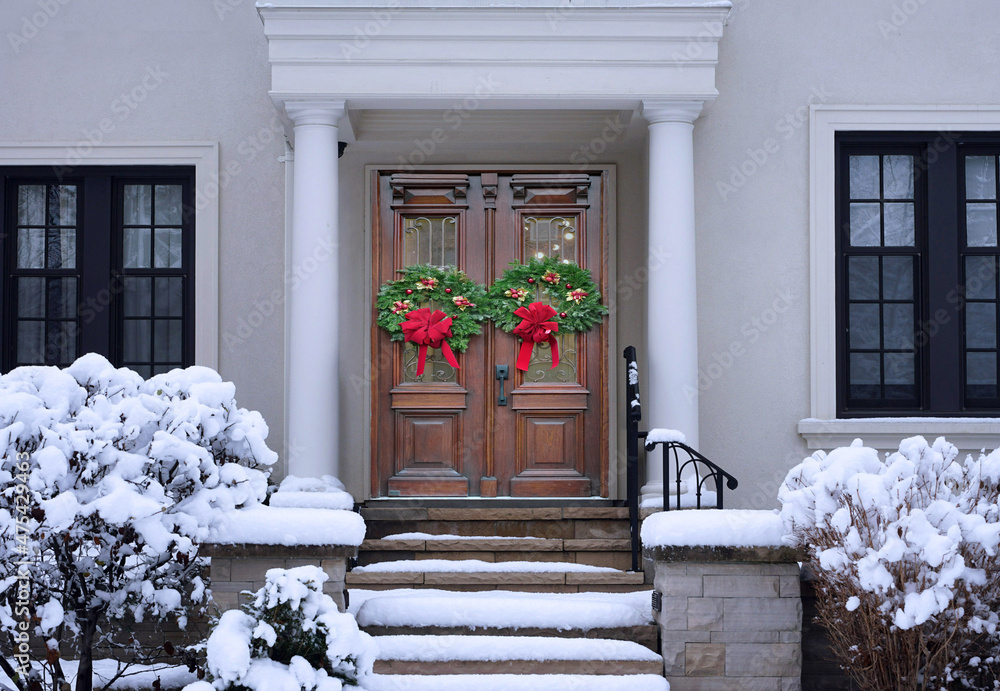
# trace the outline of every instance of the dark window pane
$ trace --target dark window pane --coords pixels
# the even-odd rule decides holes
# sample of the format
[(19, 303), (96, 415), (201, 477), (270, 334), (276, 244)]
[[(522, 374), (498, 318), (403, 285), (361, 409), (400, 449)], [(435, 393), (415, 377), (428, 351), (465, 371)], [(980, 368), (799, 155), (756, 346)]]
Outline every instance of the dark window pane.
[(878, 270), (878, 257), (849, 257), (848, 261), (849, 283), (849, 298), (853, 300), (879, 300)]
[(18, 277), (17, 282), (18, 304), (18, 317), (25, 318), (45, 318), (45, 277)]
[(912, 199), (914, 195), (914, 179), (913, 156), (909, 155), (885, 155), (883, 161), (883, 176), (884, 198), (889, 199)]
[(45, 185), (18, 185), (18, 208), (17, 221), (18, 225), (36, 225), (40, 226), (45, 224)]
[(850, 156), (849, 166), (850, 186), (850, 199), (880, 199), (879, 184), (879, 156)]
[(851, 203), (850, 208), (850, 242), (852, 246), (881, 246), (880, 213), (880, 203)]
[(965, 282), (966, 298), (971, 299), (983, 299), (992, 300), (997, 298), (996, 285), (996, 276), (997, 266), (995, 256), (970, 256), (965, 259)]
[(38, 228), (19, 228), (17, 234), (17, 268), (37, 269), (44, 268), (45, 254), (45, 230)]
[(156, 316), (183, 317), (183, 277), (156, 277), (155, 281), (156, 301)]
[(915, 356), (911, 353), (886, 353), (884, 356), (885, 382), (887, 386), (892, 385), (914, 385), (916, 381), (915, 362)]
[(883, 298), (887, 300), (912, 300), (914, 296), (913, 275), (914, 258), (902, 256), (887, 256), (882, 258), (883, 288)]
[(161, 363), (168, 362), (180, 362), (182, 351), (181, 345), (182, 339), (182, 324), (180, 320), (154, 320), (154, 338), (153, 361)]
[(148, 379), (151, 375), (151, 369), (149, 365), (133, 364), (127, 366), (131, 369), (136, 372), (145, 379)]
[(152, 367), (152, 374), (154, 375), (166, 373), (176, 368), (176, 365), (170, 364), (160, 364)]
[(76, 277), (66, 277), (64, 278), (49, 278), (47, 289), (47, 314), (48, 318), (69, 319), (76, 317), (77, 311), (77, 304)]
[(48, 323), (47, 342), (47, 360), (55, 364), (64, 365), (70, 364), (76, 359), (77, 353), (76, 343), (77, 339), (77, 326), (75, 322), (69, 321), (57, 321)]
[(125, 269), (138, 268), (150, 268), (150, 257), (151, 251), (150, 242), (151, 230), (147, 228), (124, 228), (123, 264)]
[(968, 247), (997, 247), (997, 207), (995, 203), (968, 203), (966, 209), (967, 243)]
[(996, 353), (971, 352), (966, 354), (966, 380), (968, 385), (973, 386), (996, 386), (998, 382), (997, 379), (997, 358)]
[(152, 305), (151, 292), (152, 277), (124, 277), (122, 281), (123, 295), (123, 317), (146, 317), (151, 316)]
[(966, 348), (986, 348), (993, 349), (997, 347), (997, 303), (973, 303), (966, 304)]
[(884, 208), (884, 224), (885, 246), (913, 246), (915, 242), (914, 215), (914, 203), (885, 203)]
[(151, 197), (152, 185), (124, 185), (124, 210), (123, 217), (125, 225), (151, 225)]
[(851, 304), (850, 309), (849, 319), (850, 329), (850, 349), (880, 349), (879, 304)]
[(16, 326), (17, 334), (17, 360), (19, 364), (45, 364), (45, 322), (39, 321), (18, 321)]
[(125, 362), (149, 362), (151, 350), (150, 345), (150, 322), (146, 320), (125, 319), (123, 326), (123, 356)]
[(156, 185), (155, 190), (155, 225), (180, 225), (182, 216), (182, 185)]
[(47, 230), (48, 242), (47, 254), (48, 260), (48, 268), (59, 269), (72, 269), (76, 267), (76, 230), (72, 228), (51, 228)]
[(889, 349), (912, 349), (914, 338), (914, 313), (912, 304), (891, 304), (883, 304), (884, 332), (884, 348)]
[(154, 255), (154, 268), (181, 268), (182, 254), (181, 247), (182, 231), (178, 228), (157, 228), (155, 232)]
[(966, 199), (996, 199), (996, 158), (992, 156), (967, 156), (966, 161)]
[(76, 186), (64, 186), (54, 185), (48, 187), (49, 195), (49, 216), (48, 225), (76, 226)]
[[(881, 376), (880, 355), (877, 353), (852, 353), (850, 356), (850, 380), (851, 385), (874, 385), (877, 387), (881, 382)], [(872, 397), (880, 397), (877, 393)]]

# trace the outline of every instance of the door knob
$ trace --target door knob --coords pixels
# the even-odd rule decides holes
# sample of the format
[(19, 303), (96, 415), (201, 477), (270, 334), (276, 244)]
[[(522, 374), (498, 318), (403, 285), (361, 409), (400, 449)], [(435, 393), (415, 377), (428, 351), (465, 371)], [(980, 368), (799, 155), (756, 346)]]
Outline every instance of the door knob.
[(507, 406), (507, 399), (504, 393), (504, 381), (509, 377), (509, 367), (506, 365), (498, 365), (495, 367), (496, 379), (500, 381), (500, 391), (497, 402), (498, 406)]

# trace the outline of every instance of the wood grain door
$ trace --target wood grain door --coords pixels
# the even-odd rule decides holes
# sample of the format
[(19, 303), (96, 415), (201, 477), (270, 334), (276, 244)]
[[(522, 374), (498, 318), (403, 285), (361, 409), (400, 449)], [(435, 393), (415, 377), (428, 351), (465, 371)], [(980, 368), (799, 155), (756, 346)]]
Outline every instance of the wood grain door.
[[(548, 346), (536, 347), (527, 373), (515, 369), (519, 338), (488, 325), (459, 357), (460, 369), (454, 370), (433, 350), (423, 376), (416, 377), (416, 351), (411, 345), (392, 341), (375, 326), (372, 341), (373, 460), (372, 496), (483, 496), (562, 497), (608, 496), (607, 324), (583, 334), (559, 334), (560, 364), (552, 369)], [(487, 284), (503, 273), (510, 261), (551, 255), (587, 267), (606, 296), (608, 173), (475, 172), (410, 173), (373, 171), (373, 289), (395, 277), (395, 269), (414, 264), (456, 265), (477, 281)], [(508, 365), (509, 377), (504, 383), (496, 379), (496, 365)], [(502, 385), (507, 405), (498, 405)]]

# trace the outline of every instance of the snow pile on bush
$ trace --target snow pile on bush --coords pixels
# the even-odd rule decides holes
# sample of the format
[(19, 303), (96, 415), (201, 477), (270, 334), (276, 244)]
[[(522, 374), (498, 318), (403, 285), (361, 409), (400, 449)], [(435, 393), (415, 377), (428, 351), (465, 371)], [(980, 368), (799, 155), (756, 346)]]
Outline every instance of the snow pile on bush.
[(304, 566), (291, 569), (272, 569), (267, 572), (265, 586), (258, 591), (252, 604), (223, 614), (207, 643), (208, 670), (212, 683), (200, 682), (186, 686), (184, 691), (339, 691), (343, 685), (356, 685), (371, 673), (377, 651), (369, 635), (359, 630), (355, 620), (351, 615), (339, 612), (336, 603), (321, 591), (328, 575), (316, 566)]
[[(44, 639), (62, 638), (79, 646), (81, 657), (79, 688), (88, 688), (90, 649), (97, 644), (113, 644), (107, 620), (137, 621), (176, 614), (183, 627), (188, 603), (204, 603), (208, 596), (196, 562), (198, 547), (220, 516), (237, 508), (256, 506), (266, 498), (268, 466), (278, 457), (265, 443), (269, 431), (260, 414), (237, 407), (234, 386), (212, 370), (196, 366), (144, 379), (128, 369), (115, 369), (106, 359), (91, 353), (64, 370), (51, 367), (22, 367), (0, 377), (0, 548), (0, 629), (19, 637), (30, 620), (31, 633)], [(30, 580), (31, 596), (26, 611), (17, 588)], [(51, 674), (62, 675), (54, 651), (48, 658)]]
[(790, 471), (779, 491), (781, 515), (791, 541), (808, 547), (816, 576), (820, 618), (830, 630), (835, 649), (864, 689), (936, 689), (953, 682), (962, 682), (965, 688), (994, 688), (994, 674), (985, 668), (996, 665), (1000, 638), (1000, 562), (996, 556), (1000, 542), (1000, 450), (956, 463), (957, 449), (941, 437), (930, 446), (922, 437), (911, 437), (883, 462), (876, 451), (857, 441), (850, 447), (815, 454)]

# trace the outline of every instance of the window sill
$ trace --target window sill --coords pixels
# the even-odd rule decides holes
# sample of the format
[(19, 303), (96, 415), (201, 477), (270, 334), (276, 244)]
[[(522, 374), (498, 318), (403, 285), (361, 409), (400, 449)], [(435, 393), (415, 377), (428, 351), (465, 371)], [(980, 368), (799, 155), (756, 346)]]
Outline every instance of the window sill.
[(942, 435), (963, 451), (991, 450), (1000, 447), (1000, 418), (880, 418), (827, 420), (808, 418), (798, 421), (798, 433), (806, 440), (808, 449), (830, 449), (842, 446), (848, 446), (857, 438), (861, 438), (867, 446), (882, 450), (896, 450), (902, 439), (920, 434), (930, 441)]

